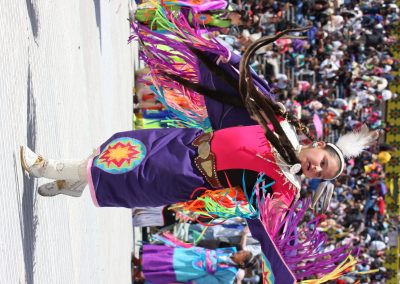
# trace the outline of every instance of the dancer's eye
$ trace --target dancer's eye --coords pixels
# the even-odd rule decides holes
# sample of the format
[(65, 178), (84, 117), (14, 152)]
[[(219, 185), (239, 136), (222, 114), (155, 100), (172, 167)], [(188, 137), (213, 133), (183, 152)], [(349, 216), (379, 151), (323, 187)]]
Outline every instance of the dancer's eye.
[(325, 164), (326, 166), (326, 162), (325, 157), (321, 162), (320, 166), (321, 164), (321, 168), (324, 168)]

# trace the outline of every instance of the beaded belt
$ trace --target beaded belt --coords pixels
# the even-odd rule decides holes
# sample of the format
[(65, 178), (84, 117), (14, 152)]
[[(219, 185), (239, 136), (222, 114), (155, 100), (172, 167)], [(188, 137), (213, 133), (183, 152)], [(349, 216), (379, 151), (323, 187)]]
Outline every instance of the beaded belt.
[(198, 147), (198, 156), (194, 160), (195, 165), (202, 174), (208, 183), (214, 188), (221, 188), (222, 186), (219, 180), (216, 172), (215, 161), (215, 157), (211, 150), (210, 142), (213, 135), (212, 133), (203, 133), (193, 140), (192, 145)]

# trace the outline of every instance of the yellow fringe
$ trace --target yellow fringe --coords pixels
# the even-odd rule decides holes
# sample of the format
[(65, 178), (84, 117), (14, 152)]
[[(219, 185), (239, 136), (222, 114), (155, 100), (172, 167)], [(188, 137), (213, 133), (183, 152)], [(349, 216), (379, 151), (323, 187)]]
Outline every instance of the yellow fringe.
[(298, 283), (303, 284), (319, 284), (324, 283), (328, 281), (336, 279), (345, 274), (346, 274), (345, 271), (351, 268), (354, 268), (357, 262), (352, 255), (349, 255), (344, 261), (337, 266), (335, 270), (325, 275), (322, 278), (318, 279), (305, 280)]
[[(198, 237), (193, 243), (193, 244), (195, 247), (200, 240), (201, 240), (205, 233), (208, 228), (208, 226), (206, 226)], [(213, 222), (211, 221), (208, 223), (210, 224)]]
[(361, 274), (359, 275), (367, 274), (371, 274), (379, 272), (379, 269), (375, 269), (371, 270), (358, 272), (355, 274)]

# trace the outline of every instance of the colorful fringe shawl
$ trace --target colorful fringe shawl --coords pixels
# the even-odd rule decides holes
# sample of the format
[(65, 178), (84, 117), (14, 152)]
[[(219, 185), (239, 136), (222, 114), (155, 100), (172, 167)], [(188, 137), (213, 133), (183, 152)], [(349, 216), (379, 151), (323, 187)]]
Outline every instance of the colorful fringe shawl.
[(205, 221), (213, 220), (218, 222), (212, 224), (217, 225), (219, 220), (221, 223), (230, 218), (236, 217), (249, 218), (258, 218), (258, 212), (249, 204), (245, 195), (240, 188), (228, 188), (217, 190), (209, 190), (205, 188), (201, 188), (197, 190), (204, 190), (204, 193), (200, 196), (193, 200), (178, 203), (170, 207), (170, 209), (175, 211), (177, 218), (183, 221), (196, 221), (204, 225), (208, 225)]
[(156, 8), (153, 21), (166, 30), (165, 34), (157, 33), (146, 27), (134, 22), (131, 23), (131, 27), (134, 33), (128, 40), (130, 42), (135, 39), (138, 39), (142, 46), (140, 53), (140, 58), (147, 64), (150, 69), (150, 73), (154, 90), (158, 98), (167, 108), (171, 113), (175, 119), (179, 120), (184, 127), (192, 127), (199, 128), (210, 132), (211, 128), (203, 96), (191, 90), (186, 88), (164, 75), (163, 71), (180, 77), (195, 83), (199, 83), (199, 76), (197, 68), (197, 57), (192, 53), (188, 47), (193, 47), (202, 51), (208, 51), (226, 58), (229, 56), (229, 51), (218, 42), (211, 34), (203, 32), (198, 27), (192, 28), (184, 16), (179, 13), (175, 13), (156, 3), (153, 4)]
[[(234, 187), (217, 190), (207, 190), (197, 199), (176, 204), (172, 208), (183, 221), (195, 220), (207, 226), (205, 219), (222, 222), (229, 218), (239, 216), (246, 218), (255, 219), (259, 218), (265, 230), (273, 241), (282, 258), (290, 270), (298, 280), (307, 279), (316, 275), (322, 278), (311, 280), (305, 280), (305, 284), (316, 283), (323, 283), (329, 280), (335, 279), (348, 272), (356, 264), (349, 245), (343, 246), (327, 251), (326, 246), (328, 235), (318, 230), (319, 218), (313, 218), (309, 221), (304, 221), (306, 214), (311, 213), (308, 209), (311, 201), (310, 199), (300, 200), (288, 208), (277, 198), (273, 195), (266, 194), (266, 189), (272, 185), (264, 182), (265, 174), (260, 174), (256, 185), (251, 196), (247, 196), (241, 188)], [(274, 283), (269, 281), (274, 277), (268, 261), (263, 261), (265, 273), (264, 277), (265, 283)], [(256, 206), (250, 205), (254, 203), (254, 198)]]

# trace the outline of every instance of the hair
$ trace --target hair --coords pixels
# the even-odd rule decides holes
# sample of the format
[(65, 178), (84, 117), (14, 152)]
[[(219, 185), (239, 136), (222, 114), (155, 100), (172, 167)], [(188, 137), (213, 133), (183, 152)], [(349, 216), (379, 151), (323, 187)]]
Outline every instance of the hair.
[[(281, 104), (275, 102), (268, 97), (264, 95), (255, 87), (250, 68), (249, 63), (251, 56), (260, 48), (272, 43), (289, 32), (294, 31), (301, 31), (306, 29), (301, 29), (286, 30), (272, 37), (263, 37), (251, 44), (244, 54), (240, 62), (240, 66), (239, 91), (246, 108), (252, 117), (259, 122), (265, 131), (265, 136), (285, 161), (289, 164), (301, 163), (294, 148), (283, 129), (277, 117), (279, 116), (285, 119), (299, 131), (305, 134), (311, 139), (313, 138), (310, 134), (308, 129), (296, 118), (281, 107)], [(270, 122), (273, 126), (275, 132), (271, 131), (268, 125)], [(286, 36), (289, 38), (294, 38), (290, 36)]]
[(243, 265), (238, 265), (238, 268), (246, 269), (249, 268), (254, 268), (256, 265), (258, 261), (257, 258), (257, 256), (252, 253), (253, 252), (248, 251), (249, 253), (248, 257), (245, 259)]
[[(224, 104), (227, 104), (232, 106), (246, 108), (252, 118), (257, 121), (264, 128), (266, 137), (271, 144), (278, 152), (287, 164), (292, 164), (301, 163), (294, 148), (281, 126), (277, 116), (284, 118), (300, 132), (304, 133), (310, 140), (314, 140), (314, 138), (306, 127), (296, 118), (291, 114), (285, 111), (281, 106), (270, 98), (259, 91), (254, 84), (249, 65), (249, 61), (253, 54), (261, 47), (271, 44), (278, 39), (290, 32), (299, 31), (303, 31), (309, 28), (302, 28), (300, 29), (292, 29), (283, 31), (275, 36), (271, 37), (267, 36), (261, 38), (250, 45), (244, 54), (240, 62), (239, 73), (239, 82), (230, 76), (219, 66), (212, 61), (201, 51), (193, 47), (188, 47), (208, 69), (218, 77), (240, 93), (241, 99), (219, 91), (218, 92), (205, 86), (201, 85), (171, 74), (162, 73), (167, 77), (178, 82), (182, 85), (199, 93)], [(269, 122), (274, 126), (274, 132), (268, 127)], [(299, 37), (287, 36), (287, 38), (297, 38)]]

